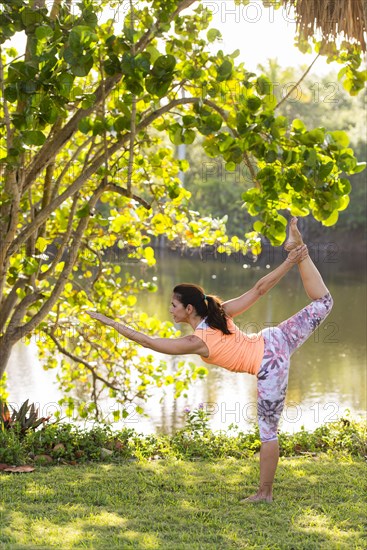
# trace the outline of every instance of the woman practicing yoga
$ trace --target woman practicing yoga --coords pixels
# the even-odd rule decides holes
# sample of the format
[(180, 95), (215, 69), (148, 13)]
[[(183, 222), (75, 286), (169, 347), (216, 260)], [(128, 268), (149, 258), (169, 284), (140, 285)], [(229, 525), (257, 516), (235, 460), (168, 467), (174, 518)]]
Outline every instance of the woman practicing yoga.
[[(261, 443), (260, 458), (260, 479), (259, 488), (256, 494), (245, 499), (247, 502), (272, 501), (272, 487), (279, 456), (277, 429), (284, 406), (291, 355), (312, 333), (330, 312), (333, 302), (330, 294), (320, 274), (308, 254), (307, 248), (297, 227), (297, 218), (292, 218), (289, 227), (289, 236), (285, 246), (288, 256), (282, 264), (257, 282), (254, 287), (239, 297), (223, 302), (213, 295), (206, 295), (201, 287), (191, 284), (180, 284), (174, 288), (170, 311), (176, 323), (187, 323), (195, 330), (192, 335), (176, 338), (155, 338), (134, 330), (99, 313), (89, 312), (90, 316), (113, 328), (126, 337), (146, 347), (158, 352), (172, 355), (197, 354), (207, 363), (214, 364), (235, 372), (247, 372), (257, 376), (257, 397), (258, 419)], [(258, 334), (248, 335), (240, 331), (231, 318), (246, 311), (260, 298), (280, 281), (285, 274), (297, 264), (306, 294), (313, 301), (303, 309), (276, 327), (266, 328)]]

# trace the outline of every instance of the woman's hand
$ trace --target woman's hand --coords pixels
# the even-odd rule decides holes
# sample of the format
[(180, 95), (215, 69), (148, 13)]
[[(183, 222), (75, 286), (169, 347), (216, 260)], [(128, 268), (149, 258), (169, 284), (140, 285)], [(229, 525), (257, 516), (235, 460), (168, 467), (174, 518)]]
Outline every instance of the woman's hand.
[(85, 312), (91, 317), (107, 325), (110, 325), (113, 321), (112, 319), (108, 317), (103, 314), (96, 312), (90, 311)]
[(303, 245), (298, 246), (291, 251), (288, 255), (287, 260), (288, 261), (294, 264), (299, 263), (304, 260), (309, 256), (307, 245), (303, 244)]

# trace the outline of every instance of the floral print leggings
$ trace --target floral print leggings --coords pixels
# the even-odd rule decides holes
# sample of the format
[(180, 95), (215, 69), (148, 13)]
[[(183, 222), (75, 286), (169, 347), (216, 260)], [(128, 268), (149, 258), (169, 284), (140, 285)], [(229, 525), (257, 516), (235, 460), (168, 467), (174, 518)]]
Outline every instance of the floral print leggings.
[(277, 431), (279, 422), (284, 406), (288, 381), (288, 377), (291, 355), (299, 346), (303, 344), (327, 316), (332, 308), (333, 302), (331, 295), (327, 293), (324, 297), (315, 300), (300, 311), (276, 327), (265, 328), (262, 332), (265, 342), (264, 356), (257, 376), (258, 380), (257, 389), (258, 396), (257, 400), (258, 420), (260, 432), (260, 438), (262, 442), (277, 440)]

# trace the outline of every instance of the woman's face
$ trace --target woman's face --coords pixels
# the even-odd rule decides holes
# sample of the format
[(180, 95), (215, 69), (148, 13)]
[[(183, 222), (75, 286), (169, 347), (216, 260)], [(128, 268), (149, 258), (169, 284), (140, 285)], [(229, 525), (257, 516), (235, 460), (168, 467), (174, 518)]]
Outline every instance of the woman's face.
[(188, 322), (188, 314), (187, 310), (183, 304), (178, 300), (176, 295), (174, 294), (173, 294), (169, 311), (172, 316), (175, 323), (176, 323)]

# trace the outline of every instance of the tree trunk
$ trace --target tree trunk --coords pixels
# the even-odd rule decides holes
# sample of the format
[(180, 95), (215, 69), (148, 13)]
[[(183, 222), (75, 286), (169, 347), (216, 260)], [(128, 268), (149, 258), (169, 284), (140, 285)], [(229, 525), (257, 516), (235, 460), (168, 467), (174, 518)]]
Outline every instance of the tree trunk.
[(16, 340), (7, 338), (4, 336), (0, 338), (0, 379), (1, 379), (6, 369), (12, 350), (13, 347), (16, 342)]

